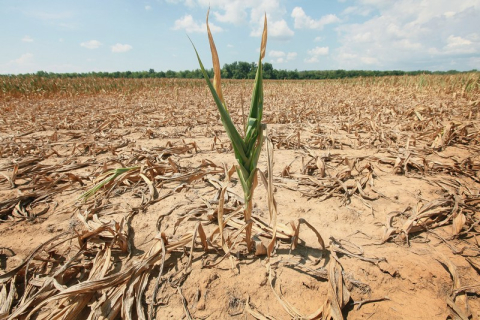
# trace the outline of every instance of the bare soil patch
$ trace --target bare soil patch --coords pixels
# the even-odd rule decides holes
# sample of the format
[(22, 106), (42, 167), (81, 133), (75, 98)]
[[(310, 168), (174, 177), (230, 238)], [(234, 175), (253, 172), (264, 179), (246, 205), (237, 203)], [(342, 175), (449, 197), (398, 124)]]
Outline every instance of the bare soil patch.
[[(272, 232), (266, 187), (260, 178), (254, 196), (253, 220), (258, 252), (249, 254), (242, 237), (242, 190), (236, 174), (228, 174), (235, 160), (208, 91), (201, 80), (152, 80), (113, 92), (72, 95), (73, 91), (15, 97), (4, 94), (1, 99), (0, 138), (0, 318), (74, 319), (121, 318), (239, 318), (286, 319), (295, 317), (365, 319), (480, 319), (480, 226), (480, 95), (478, 87), (455, 76), (433, 76), (327, 81), (265, 81), (265, 121), (274, 156), (273, 183), (278, 215), (275, 251), (269, 259), (258, 251), (271, 242)], [(251, 81), (224, 81), (224, 95), (235, 124), (242, 127), (242, 106), (248, 110)], [(86, 200), (81, 196), (104, 178), (112, 177), (121, 168), (127, 168)], [(220, 203), (225, 223), (223, 247), (217, 228)], [(258, 167), (267, 174), (267, 156), (263, 151)]]

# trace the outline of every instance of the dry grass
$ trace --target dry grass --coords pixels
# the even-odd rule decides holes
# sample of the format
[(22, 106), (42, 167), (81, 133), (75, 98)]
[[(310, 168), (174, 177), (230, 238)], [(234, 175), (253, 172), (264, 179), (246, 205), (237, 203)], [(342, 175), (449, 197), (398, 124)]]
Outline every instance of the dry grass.
[[(0, 269), (0, 318), (117, 318), (152, 318), (164, 315), (169, 304), (172, 317), (226, 317), (243, 311), (257, 318), (292, 317), (359, 318), (376, 312), (404, 318), (415, 308), (411, 297), (431, 302), (440, 301), (442, 315), (472, 316), (478, 308), (478, 279), (480, 248), (477, 241), (480, 219), (480, 94), (477, 75), (461, 75), (290, 82), (265, 81), (265, 118), (275, 155), (275, 167), (271, 152), (260, 158), (259, 167), (265, 174), (252, 213), (252, 230), (257, 256), (249, 253), (242, 241), (245, 236), (242, 189), (231, 168), (235, 160), (210, 96), (201, 81), (127, 80), (117, 91), (60, 91), (47, 88), (45, 94), (12, 91), (1, 96), (0, 157)], [(394, 303), (401, 302), (389, 283), (400, 288), (407, 282), (408, 265), (427, 261), (438, 266), (432, 289), (413, 291), (404, 310)], [(254, 82), (247, 81), (224, 81), (224, 94), (233, 122), (241, 126), (243, 101)], [(232, 274), (237, 278), (236, 292), (224, 301), (231, 309), (221, 309), (222, 300), (216, 300), (215, 281), (225, 282)], [(246, 280), (241, 273), (261, 258), (274, 236), (278, 239), (270, 248), (272, 256)], [(291, 293), (304, 294), (311, 291), (318, 297), (312, 310), (298, 302)], [(119, 173), (85, 201), (79, 197), (111, 173)], [(308, 275), (301, 285), (281, 275), (294, 270), (299, 278)], [(331, 222), (333, 208), (351, 220)], [(270, 215), (269, 210), (278, 210), (278, 221), (269, 226), (266, 222)], [(412, 260), (410, 251), (426, 245), (424, 254)], [(315, 211), (295, 211), (295, 207), (311, 206)], [(367, 277), (378, 272), (383, 282)], [(453, 276), (440, 277), (441, 270), (447, 270)], [(102, 87), (110, 81), (96, 79)], [(68, 84), (70, 80), (57, 80), (57, 84)]]

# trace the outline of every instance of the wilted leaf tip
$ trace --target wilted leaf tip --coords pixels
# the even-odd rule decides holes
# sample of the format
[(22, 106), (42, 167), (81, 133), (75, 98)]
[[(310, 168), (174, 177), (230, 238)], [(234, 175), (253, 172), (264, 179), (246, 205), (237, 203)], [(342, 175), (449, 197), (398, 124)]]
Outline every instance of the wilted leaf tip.
[(213, 85), (218, 96), (220, 100), (226, 109), (226, 107), (225, 102), (223, 96), (221, 86), (221, 71), (218, 54), (216, 48), (211, 31), (209, 27), (209, 13), (210, 7), (207, 13), (206, 22), (209, 41), (212, 56), (212, 60), (214, 73), (214, 78)]
[(260, 59), (263, 59), (265, 56), (267, 41), (267, 16), (265, 12), (264, 23), (264, 29), (262, 35), (261, 47), (260, 52), (261, 52), (260, 57)]

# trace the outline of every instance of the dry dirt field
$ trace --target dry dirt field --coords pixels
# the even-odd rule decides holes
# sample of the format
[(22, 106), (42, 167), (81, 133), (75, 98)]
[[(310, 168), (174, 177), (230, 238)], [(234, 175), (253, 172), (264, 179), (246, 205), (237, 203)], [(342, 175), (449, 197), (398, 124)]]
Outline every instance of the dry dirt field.
[[(277, 207), (277, 221), (270, 221), (269, 198), (265, 182), (261, 178), (255, 191), (253, 217), (256, 251), (249, 253), (244, 242), (243, 193), (234, 170), (235, 158), (204, 80), (61, 79), (17, 81), (0, 94), (0, 319), (227, 319), (289, 319), (293, 318), (372, 319), (480, 319), (480, 82), (478, 73), (449, 76), (430, 75), (322, 81), (265, 81), (264, 121), (273, 149), (273, 175), (267, 173), (267, 151), (263, 150), (258, 168), (272, 181)], [(242, 107), (248, 110), (253, 81), (228, 81), (224, 81), (224, 95), (235, 124), (242, 128)], [(273, 255), (269, 258), (262, 252), (271, 241), (274, 224), (277, 238)], [(93, 194), (87, 192), (101, 181), (107, 182)], [(223, 238), (219, 231), (219, 218), (223, 223)]]

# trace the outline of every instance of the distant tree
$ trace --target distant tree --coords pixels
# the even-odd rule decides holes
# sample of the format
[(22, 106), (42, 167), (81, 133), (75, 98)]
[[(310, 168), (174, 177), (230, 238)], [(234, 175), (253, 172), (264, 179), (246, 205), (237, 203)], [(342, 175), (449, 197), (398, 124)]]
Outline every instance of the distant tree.
[(44, 71), (38, 71), (36, 74), (37, 76), (42, 77), (48, 77), (48, 73)]
[(275, 75), (275, 79), (277, 79), (281, 80), (289, 78), (288, 77), (288, 72), (285, 70), (276, 70)]
[(237, 68), (234, 72), (233, 78), (236, 79), (247, 79), (250, 71), (251, 69), (251, 64), (250, 64), (246, 62), (238, 62), (237, 67)]
[(224, 64), (224, 65), (221, 71), (222, 78), (229, 79), (231, 79), (233, 76), (233, 71), (232, 64)]
[[(275, 69), (271, 63), (264, 63), (263, 68), (263, 75), (265, 79), (337, 79), (359, 77), (374, 77), (391, 76), (414, 75), (445, 74), (454, 74), (472, 72), (478, 72), (477, 69), (461, 72), (456, 70), (440, 71), (416, 70), (412, 71), (392, 70), (382, 71), (378, 70), (303, 70), (305, 71)], [(83, 77), (120, 78), (203, 78), (202, 72), (198, 69), (194, 70), (185, 70), (176, 72), (171, 70), (157, 72), (152, 68), (147, 71), (103, 72), (73, 73), (57, 73), (42, 71), (38, 71), (32, 74), (6, 75), (0, 75), (2, 77), (8, 76), (17, 77), (29, 77), (33, 75), (37, 77), (48, 78), (79, 78)], [(256, 74), (257, 66), (255, 62), (250, 63), (241, 61), (236, 61), (232, 63), (224, 65), (221, 71), (222, 77), (226, 79), (253, 79)], [(211, 79), (213, 77), (213, 69), (205, 70)]]
[(203, 75), (200, 69), (194, 69), (196, 70), (192, 71), (192, 77), (198, 79), (203, 78)]
[(273, 66), (271, 63), (265, 62), (263, 65), (263, 78), (266, 79), (276, 79), (275, 75), (273, 71)]
[(298, 70), (296, 69), (293, 71), (288, 71), (288, 79), (299, 79), (299, 77)]
[(250, 66), (249, 71), (247, 75), (247, 79), (254, 79), (256, 75), (257, 68), (257, 64), (253, 62), (249, 64), (251, 65)]
[(167, 72), (165, 74), (166, 78), (175, 78), (176, 76), (176, 72), (175, 72), (171, 70), (167, 70)]

